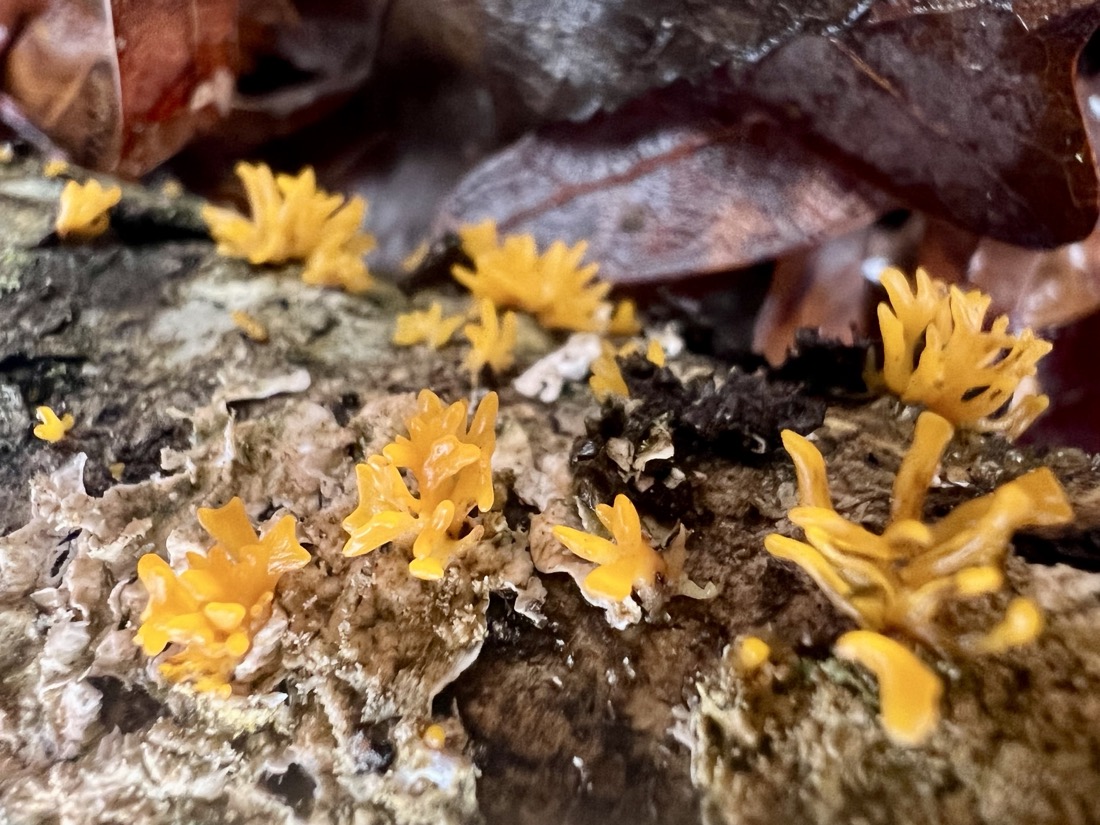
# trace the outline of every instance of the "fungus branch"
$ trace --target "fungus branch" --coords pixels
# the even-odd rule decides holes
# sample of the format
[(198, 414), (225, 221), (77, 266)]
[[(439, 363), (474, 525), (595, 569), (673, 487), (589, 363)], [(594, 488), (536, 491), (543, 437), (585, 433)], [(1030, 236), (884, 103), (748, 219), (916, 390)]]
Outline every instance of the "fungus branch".
[(253, 264), (280, 264), (292, 261), (304, 262), (303, 281), (311, 285), (340, 287), (354, 294), (371, 288), (372, 280), (362, 257), (376, 246), (375, 237), (360, 230), (368, 206), (361, 197), (346, 198), (317, 189), (314, 171), (308, 166), (296, 176), (275, 174), (264, 164), (238, 163), (235, 171), (244, 185), (251, 212), (251, 219), (232, 210), (206, 205), (201, 212), (222, 255), (246, 259)]

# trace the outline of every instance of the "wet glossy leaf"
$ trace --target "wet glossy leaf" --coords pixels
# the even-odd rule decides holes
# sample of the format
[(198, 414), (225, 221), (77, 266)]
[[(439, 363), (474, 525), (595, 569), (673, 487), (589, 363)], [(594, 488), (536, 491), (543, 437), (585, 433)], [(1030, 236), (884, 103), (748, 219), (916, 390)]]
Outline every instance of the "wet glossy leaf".
[(420, 29), (424, 42), (465, 56), (512, 102), (541, 120), (583, 120), (602, 110), (611, 110), (653, 89), (664, 87), (679, 79), (703, 79), (714, 67), (752, 63), (782, 43), (805, 34), (814, 34), (844, 28), (872, 5), (872, 0), (801, 0), (795, 3), (772, 0), (740, 0), (736, 2), (684, 2), (680, 0), (572, 0), (568, 3), (548, 3), (543, 0), (480, 0), (476, 2), (446, 3), (398, 2), (399, 15), (402, 6), (421, 10), (419, 23), (405, 10), (408, 27)]
[[(1073, 88), (1077, 52), (1100, 21), (1100, 5), (1071, 1), (1021, 5), (1014, 12), (987, 0), (921, 4), (905, 2), (878, 3), (866, 14), (821, 34), (806, 31), (732, 62), (735, 72), (714, 72), (690, 88), (684, 83), (583, 126), (544, 128), (472, 171), (445, 209), (441, 225), (490, 216), (512, 231), (531, 231), (539, 238), (589, 239), (609, 278), (629, 281), (727, 269), (780, 255), (867, 223), (877, 208), (891, 201), (923, 210), (969, 231), (1036, 247), (1076, 240), (1087, 234), (1098, 218), (1096, 174)], [(758, 118), (760, 100), (771, 116)]]
[(1030, 246), (1049, 246), (1081, 239), (1098, 220), (1096, 174), (1073, 87), (1077, 54), (1100, 22), (1100, 5), (1079, 0), (1006, 4), (974, 0), (949, 4), (905, 2), (878, 3), (872, 13), (849, 30), (823, 37), (803, 37), (782, 47), (741, 76), (754, 96), (779, 108), (830, 148), (833, 159), (891, 192), (908, 205), (951, 220), (975, 233)]

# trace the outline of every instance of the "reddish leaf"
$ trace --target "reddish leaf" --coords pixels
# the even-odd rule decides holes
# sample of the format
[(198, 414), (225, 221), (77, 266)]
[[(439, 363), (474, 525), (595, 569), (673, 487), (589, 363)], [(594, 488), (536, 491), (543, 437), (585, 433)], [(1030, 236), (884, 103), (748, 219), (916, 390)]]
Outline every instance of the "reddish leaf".
[(135, 175), (145, 171), (174, 154), (197, 130), (228, 110), (234, 77), (231, 65), (236, 52), (236, 0), (56, 0), (22, 8), (24, 25), (12, 41), (6, 57), (5, 89), (23, 117), (71, 154), (76, 161), (95, 168)]
[(237, 0), (113, 0), (112, 5), (123, 115), (121, 152), (117, 164), (119, 173), (137, 176), (175, 154), (197, 131), (212, 124), (229, 111), (235, 82)]
[(683, 94), (674, 89), (587, 124), (551, 127), (529, 136), (476, 168), (460, 185), (444, 208), (437, 229), (492, 216), (503, 232), (531, 232), (544, 244), (556, 238), (589, 241), (589, 258), (600, 262), (603, 276), (622, 282), (674, 277), (747, 265), (870, 222), (887, 201), (872, 188), (828, 166), (773, 119), (746, 110), (734, 119), (706, 113), (701, 105), (683, 106), (667, 101)]
[(899, 227), (876, 224), (827, 241), (811, 250), (783, 258), (777, 261), (769, 292), (755, 321), (753, 349), (774, 365), (783, 363), (801, 328), (815, 330), (825, 339), (851, 345), (857, 334), (861, 337), (874, 336), (877, 292), (868, 276), (876, 273), (882, 266), (902, 264), (909, 255), (920, 229), (920, 220), (908, 220)]

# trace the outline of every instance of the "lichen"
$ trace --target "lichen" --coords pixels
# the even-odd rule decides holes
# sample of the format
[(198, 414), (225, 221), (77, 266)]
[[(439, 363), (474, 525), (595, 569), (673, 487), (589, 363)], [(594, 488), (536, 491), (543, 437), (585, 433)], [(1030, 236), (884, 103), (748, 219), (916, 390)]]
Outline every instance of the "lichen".
[(134, 639), (150, 657), (160, 654), (170, 643), (179, 646), (158, 668), (169, 681), (193, 683), (195, 689), (230, 696), (232, 673), (250, 649), (254, 636), (269, 620), (275, 587), (284, 573), (303, 567), (311, 558), (295, 537), (296, 519), (286, 515), (260, 538), (251, 526), (241, 498), (234, 498), (220, 509), (199, 508), (198, 520), (217, 543), (204, 554), (187, 553), (187, 568), (177, 574), (159, 554), (145, 554), (137, 564), (138, 576), (150, 596)]
[[(498, 403), (496, 393), (489, 393), (480, 403), (467, 429), (467, 404), (463, 400), (447, 406), (432, 392), (424, 389), (417, 398), (418, 413), (407, 421), (409, 437), (401, 436), (356, 468), (360, 504), (342, 523), (350, 536), (342, 551), (349, 557), (371, 552), (389, 542), (411, 547), (413, 558), (408, 571), (419, 579), (436, 580), (443, 577), (446, 565), (459, 552), (477, 543), (483, 532), (479, 524), (462, 533), (472, 508), (486, 513), (494, 503), (491, 462), (495, 444), (495, 425)], [(412, 489), (402, 476), (401, 468), (411, 475)]]
[(923, 405), (959, 426), (984, 432), (1000, 432), (1014, 440), (1048, 407), (1049, 398), (1021, 388), (1023, 381), (1036, 375), (1037, 363), (1052, 347), (1025, 328), (1019, 335), (1008, 334), (1009, 317), (998, 316), (987, 331), (983, 329), (991, 298), (977, 290), (967, 292), (931, 279), (924, 270), (917, 269), (915, 292), (899, 269), (886, 269), (880, 279), (891, 300), (878, 306), (878, 317), (882, 333), (884, 361), (881, 375), (871, 375), (907, 403)]
[(340, 287), (353, 294), (369, 290), (373, 283), (363, 257), (377, 245), (374, 237), (360, 229), (367, 211), (367, 203), (359, 197), (346, 198), (318, 189), (313, 168), (307, 167), (296, 176), (275, 174), (264, 164), (238, 163), (235, 170), (244, 186), (252, 215), (250, 219), (232, 210), (207, 205), (203, 207), (202, 216), (218, 245), (218, 253), (230, 257), (243, 258), (255, 265), (303, 261), (302, 280), (309, 285)]

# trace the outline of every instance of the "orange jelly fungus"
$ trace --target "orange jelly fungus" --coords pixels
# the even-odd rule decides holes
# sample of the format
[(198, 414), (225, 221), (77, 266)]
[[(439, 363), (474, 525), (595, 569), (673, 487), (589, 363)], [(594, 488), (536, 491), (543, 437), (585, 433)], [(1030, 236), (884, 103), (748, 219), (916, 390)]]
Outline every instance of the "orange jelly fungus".
[(737, 647), (737, 664), (741, 671), (748, 673), (758, 669), (769, 660), (771, 653), (770, 646), (759, 637), (749, 636), (740, 640)]
[(37, 406), (36, 415), (41, 423), (35, 426), (33, 430), (34, 436), (49, 443), (56, 443), (63, 439), (74, 424), (74, 419), (72, 415), (67, 413), (59, 418), (49, 406)]
[(67, 173), (70, 169), (68, 162), (57, 158), (46, 161), (43, 165), (43, 175), (48, 178), (57, 178)]
[(480, 323), (467, 324), (462, 332), (472, 346), (465, 360), (465, 366), (475, 376), (486, 366), (494, 373), (501, 373), (513, 366), (517, 335), (517, 320), (514, 312), (505, 312), (502, 317), (498, 317), (496, 308), (491, 300), (483, 299), (479, 302)]
[[(602, 402), (612, 397), (629, 398), (629, 390), (618, 363), (618, 358), (629, 356), (640, 352), (640, 347), (636, 341), (629, 342), (617, 349), (607, 341), (601, 341), (601, 354), (592, 362), (589, 386), (596, 399)], [(645, 354), (646, 359), (659, 368), (666, 365), (666, 355), (659, 341), (651, 340), (648, 345)]]
[(84, 240), (95, 238), (103, 233), (109, 225), (109, 210), (121, 201), (121, 189), (117, 186), (104, 188), (98, 180), (90, 179), (84, 185), (74, 181), (67, 182), (60, 195), (59, 210), (54, 229), (60, 237), (65, 239)]
[(411, 346), (424, 343), (437, 350), (447, 344), (463, 323), (464, 318), (460, 315), (444, 317), (442, 305), (437, 301), (433, 301), (427, 310), (407, 312), (398, 315), (392, 341), (396, 346)]
[(258, 319), (254, 316), (242, 310), (236, 310), (231, 313), (231, 319), (236, 327), (248, 338), (259, 343), (266, 343), (269, 339), (269, 333), (267, 327)]
[(1004, 620), (975, 643), (957, 643), (937, 625), (937, 616), (948, 601), (970, 599), (1000, 590), (1004, 583), (1003, 566), (1013, 534), (1021, 528), (1068, 524), (1074, 516), (1061, 486), (1049, 468), (1038, 468), (958, 507), (931, 524), (922, 521), (925, 498), (943, 451), (955, 432), (951, 423), (935, 413), (923, 412), (917, 421), (912, 445), (903, 460), (895, 480), (890, 517), (882, 533), (876, 535), (833, 510), (823, 458), (810, 441), (788, 430), (783, 433), (783, 442), (795, 465), (801, 503), (787, 515), (806, 534), (803, 541), (776, 534), (766, 537), (765, 546), (775, 556), (797, 563), (840, 609), (870, 631), (899, 633), (938, 651), (961, 647), (977, 651), (997, 651), (1034, 640), (1043, 626), (1037, 608), (1029, 598), (1012, 601)]
[(422, 735), (422, 739), (427, 746), (434, 750), (442, 750), (446, 745), (447, 737), (445, 729), (441, 726), (437, 724), (430, 724), (424, 731)]
[(264, 164), (238, 163), (235, 170), (244, 186), (251, 212), (251, 219), (231, 210), (207, 205), (203, 207), (202, 216), (218, 245), (219, 253), (228, 257), (243, 258), (254, 264), (280, 264), (292, 261), (304, 262), (302, 280), (309, 285), (340, 287), (351, 293), (362, 293), (374, 284), (362, 256), (376, 247), (374, 236), (360, 230), (367, 211), (367, 203), (360, 196), (346, 200), (342, 195), (328, 193), (317, 187), (314, 171), (308, 166), (296, 176), (274, 173)]
[(490, 220), (462, 228), (459, 233), (465, 251), (473, 263), (473, 268), (460, 265), (453, 267), (453, 276), (478, 299), (490, 299), (498, 309), (519, 309), (533, 316), (544, 328), (632, 335), (640, 329), (632, 303), (623, 302), (616, 306), (606, 299), (612, 285), (597, 279), (598, 263), (580, 265), (588, 245), (582, 242), (570, 247), (557, 240), (541, 255), (532, 235), (512, 235), (499, 240), (494, 222)]
[[(454, 554), (479, 542), (483, 531), (480, 525), (468, 526), (467, 518), (475, 507), (482, 512), (488, 511), (494, 503), (491, 462), (495, 446), (495, 425), (499, 399), (494, 392), (484, 396), (467, 428), (467, 404), (463, 400), (447, 406), (433, 392), (423, 389), (418, 398), (418, 412), (407, 423), (409, 435), (400, 437), (356, 468), (359, 505), (342, 523), (350, 536), (342, 551), (349, 557), (368, 553), (389, 542), (411, 547), (413, 559), (409, 566), (410, 573), (420, 579), (439, 580)], [(412, 479), (410, 485), (401, 474), (404, 469)]]
[(283, 574), (302, 567), (310, 561), (310, 554), (299, 544), (295, 536), (296, 520), (287, 514), (260, 538), (251, 526), (242, 501), (235, 497), (221, 509), (199, 508), (198, 521), (217, 543), (204, 554), (187, 553), (187, 568), (178, 574), (158, 555), (146, 554), (138, 561), (138, 576), (150, 596), (134, 640), (150, 657), (159, 654), (171, 643), (177, 648), (158, 668), (169, 681), (192, 683), (197, 691), (212, 691), (224, 697), (230, 696), (232, 673), (250, 648), (254, 636), (270, 618), (275, 587)]
[(598, 566), (584, 578), (583, 587), (595, 595), (621, 601), (629, 597), (633, 589), (654, 586), (658, 575), (664, 575), (667, 570), (665, 562), (643, 533), (639, 516), (633, 503), (624, 495), (616, 495), (613, 506), (598, 504), (595, 510), (597, 517), (613, 538), (608, 539), (565, 526), (554, 526), (553, 533), (572, 553)]
[(896, 743), (909, 746), (918, 745), (928, 737), (938, 724), (943, 686), (940, 677), (904, 646), (881, 634), (865, 630), (856, 630), (844, 634), (835, 642), (834, 651), (838, 657), (856, 662), (871, 671), (878, 681), (883, 728)]
[(923, 270), (917, 269), (915, 292), (900, 269), (886, 269), (880, 278), (891, 302), (879, 304), (878, 315), (883, 341), (884, 363), (881, 375), (871, 375), (907, 403), (921, 405), (961, 427), (986, 432), (1000, 432), (1010, 439), (1018, 437), (1050, 404), (1047, 396), (1017, 391), (1023, 381), (1036, 375), (1037, 362), (1051, 350), (1051, 344), (1035, 337), (1029, 328), (1016, 335), (1008, 334), (1008, 316), (998, 316), (987, 331), (983, 329), (991, 298), (978, 291), (965, 292), (931, 279)]

